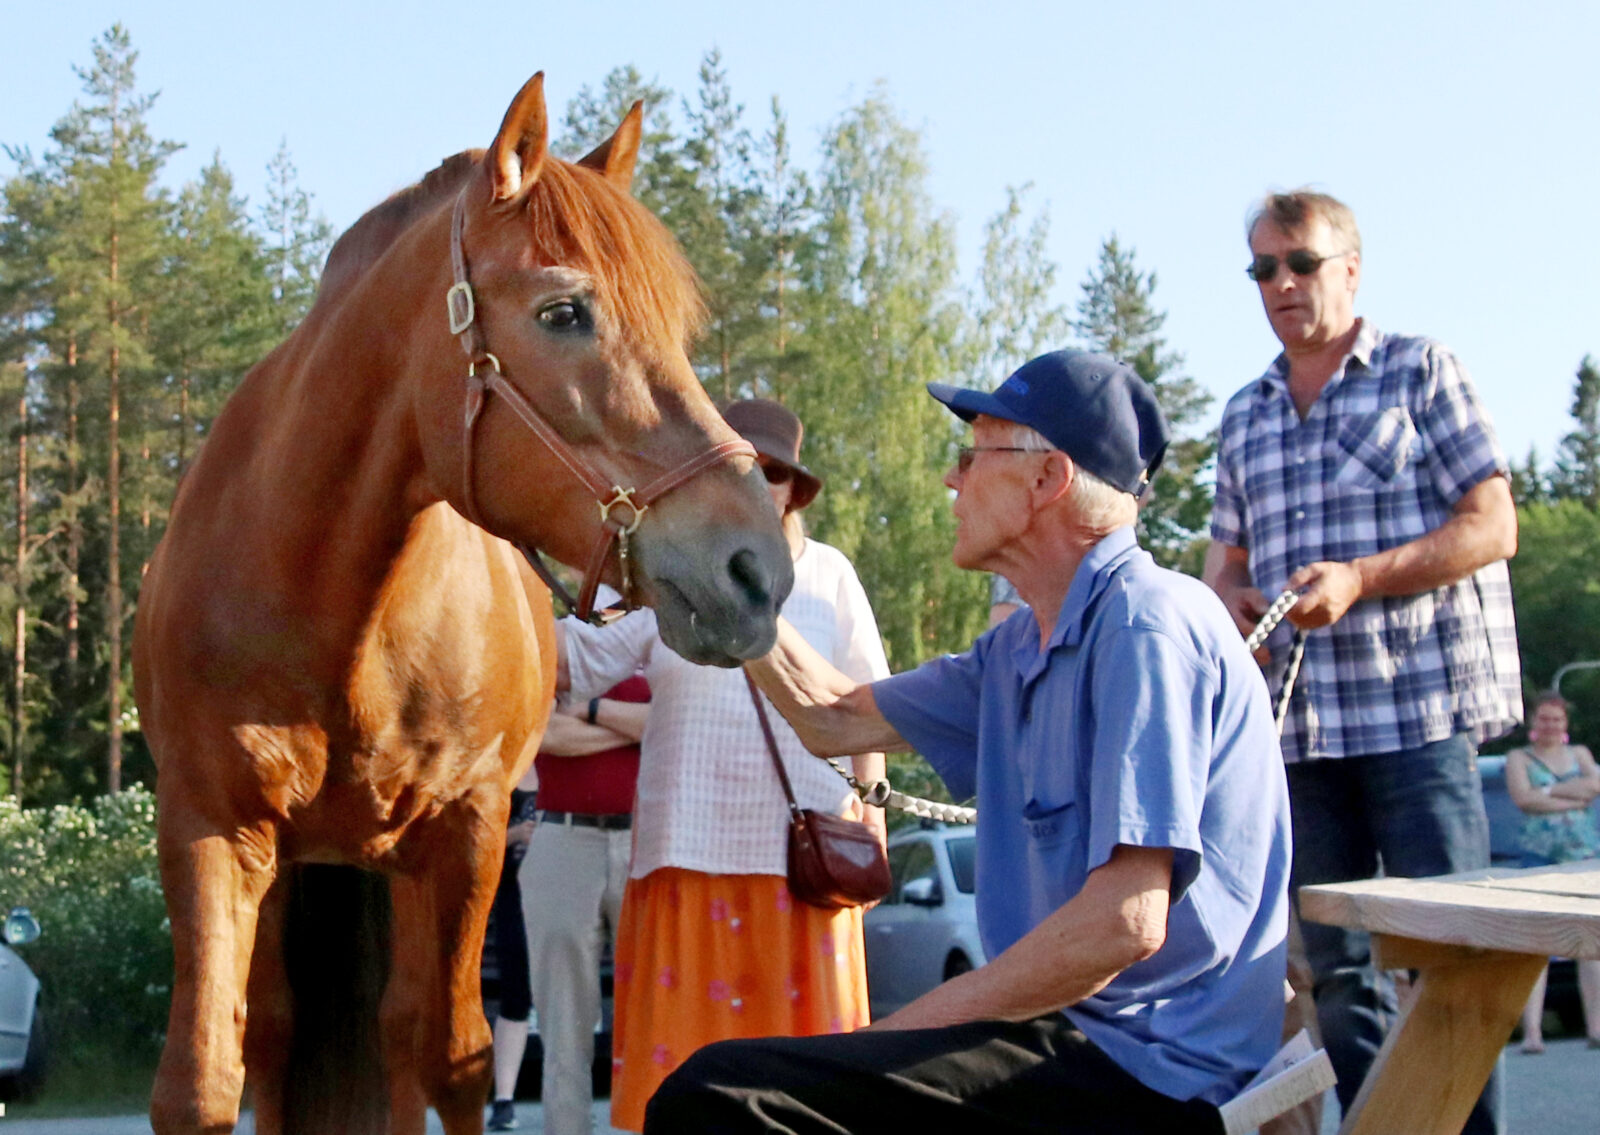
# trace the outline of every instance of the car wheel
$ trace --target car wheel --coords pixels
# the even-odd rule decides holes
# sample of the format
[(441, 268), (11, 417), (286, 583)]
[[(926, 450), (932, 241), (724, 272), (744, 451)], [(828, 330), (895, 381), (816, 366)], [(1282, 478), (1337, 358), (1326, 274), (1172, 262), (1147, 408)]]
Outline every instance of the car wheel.
[(969, 972), (974, 968), (971, 962), (965, 954), (958, 951), (951, 954), (946, 963), (943, 978), (947, 981), (956, 976)]

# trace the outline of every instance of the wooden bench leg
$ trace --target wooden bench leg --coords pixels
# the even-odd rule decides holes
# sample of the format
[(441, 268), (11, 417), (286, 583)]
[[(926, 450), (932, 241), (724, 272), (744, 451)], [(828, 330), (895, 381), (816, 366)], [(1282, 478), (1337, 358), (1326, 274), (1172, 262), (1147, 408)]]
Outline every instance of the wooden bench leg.
[(1447, 945), (1385, 935), (1373, 935), (1374, 962), (1383, 968), (1419, 970), (1414, 994), (1390, 1032), (1341, 1127), (1339, 1135), (1458, 1135), (1509, 1037), (1539, 973), (1549, 961), (1545, 957)]

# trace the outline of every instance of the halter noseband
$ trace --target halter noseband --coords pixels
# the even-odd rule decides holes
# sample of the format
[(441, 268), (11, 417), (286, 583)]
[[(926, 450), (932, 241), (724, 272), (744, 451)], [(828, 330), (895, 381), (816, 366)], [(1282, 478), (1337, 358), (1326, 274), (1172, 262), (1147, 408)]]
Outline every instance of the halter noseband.
[(617, 545), (624, 604), (633, 605), (630, 539), (653, 502), (708, 468), (734, 456), (756, 457), (755, 448), (742, 438), (718, 443), (638, 490), (610, 484), (562, 439), (557, 431), (504, 376), (498, 358), (490, 352), (476, 313), (463, 242), (466, 187), (454, 202), (450, 242), (453, 282), (446, 295), (450, 332), (458, 337), (469, 360), (463, 431), (463, 500), (468, 520), (482, 527), (474, 495), (474, 434), (489, 392), (496, 392), (525, 424), (594, 495), (600, 511), (601, 531), (586, 565), (582, 586), (576, 601), (555, 577), (534, 547), (517, 545), (554, 595), (580, 618), (590, 622), (602, 622), (592, 608), (602, 572), (613, 544)]

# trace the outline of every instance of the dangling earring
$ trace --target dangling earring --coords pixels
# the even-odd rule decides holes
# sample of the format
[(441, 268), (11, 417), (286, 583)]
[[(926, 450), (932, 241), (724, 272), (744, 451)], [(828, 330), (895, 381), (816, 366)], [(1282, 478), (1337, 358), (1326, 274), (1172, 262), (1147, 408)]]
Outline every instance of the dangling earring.
[(1561, 736), (1561, 741), (1563, 745), (1568, 744), (1569, 742), (1569, 735), (1566, 731)]

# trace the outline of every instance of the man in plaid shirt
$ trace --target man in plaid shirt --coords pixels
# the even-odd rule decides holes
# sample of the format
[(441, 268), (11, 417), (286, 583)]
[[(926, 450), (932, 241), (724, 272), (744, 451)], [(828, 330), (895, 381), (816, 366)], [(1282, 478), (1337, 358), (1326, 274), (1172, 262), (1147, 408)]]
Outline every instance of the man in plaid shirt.
[[(1488, 866), (1488, 830), (1475, 762), (1476, 744), (1509, 731), (1521, 717), (1520, 673), (1506, 560), (1516, 549), (1516, 519), (1505, 458), (1464, 368), (1446, 348), (1430, 339), (1383, 334), (1353, 313), (1361, 266), (1359, 234), (1351, 210), (1331, 197), (1305, 190), (1268, 196), (1249, 222), (1250, 274), (1284, 353), (1228, 402), (1222, 421), (1208, 578), (1242, 629), (1250, 629), (1285, 587), (1301, 593), (1287, 620), (1305, 632), (1305, 653), (1282, 732), (1294, 828), (1293, 886), (1390, 875), (1427, 876)], [(1340, 1103), (1348, 1110), (1396, 1009), (1393, 986), (1372, 968), (1367, 934), (1308, 922), (1303, 930), (1326, 1047), (1338, 1073)], [(1279, 696), (1293, 633), (1286, 625), (1269, 642), (1268, 680)], [(1468, 1132), (1497, 1131), (1497, 1085), (1492, 1080), (1467, 1125)]]

